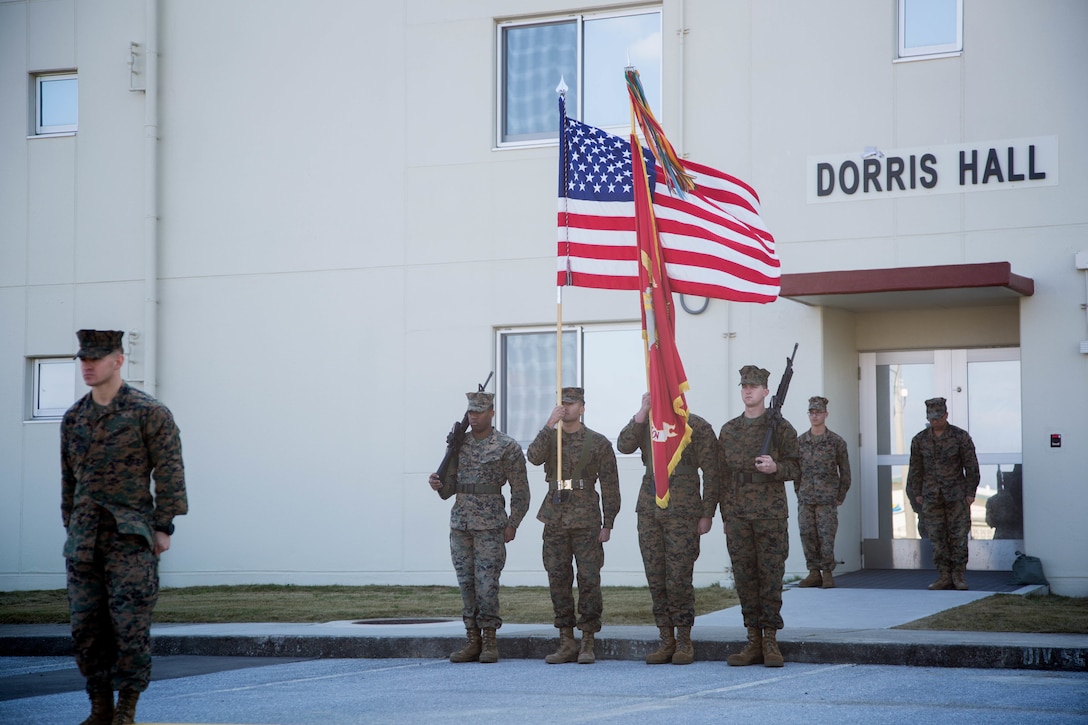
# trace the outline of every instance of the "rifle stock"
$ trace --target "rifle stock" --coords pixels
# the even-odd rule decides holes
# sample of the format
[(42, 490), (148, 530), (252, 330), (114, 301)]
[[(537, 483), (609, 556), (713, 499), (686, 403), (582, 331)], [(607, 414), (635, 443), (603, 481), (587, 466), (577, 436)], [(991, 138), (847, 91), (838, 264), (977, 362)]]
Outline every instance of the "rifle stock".
[(786, 367), (776, 393), (773, 397), (768, 413), (768, 419), (769, 423), (759, 455), (767, 455), (770, 450), (774, 433), (783, 417), (782, 411), (793, 374), (793, 361), (798, 348), (798, 343), (795, 344), (792, 354), (787, 358)]

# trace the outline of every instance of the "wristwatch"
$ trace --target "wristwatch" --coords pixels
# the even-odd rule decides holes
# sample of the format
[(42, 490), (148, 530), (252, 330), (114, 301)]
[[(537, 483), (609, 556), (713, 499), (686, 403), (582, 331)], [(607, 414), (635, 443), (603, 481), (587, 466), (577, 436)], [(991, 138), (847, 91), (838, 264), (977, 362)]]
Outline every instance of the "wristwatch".
[(165, 525), (158, 524), (154, 526), (154, 531), (166, 534), (167, 536), (171, 536), (174, 534), (175, 528), (174, 524), (172, 522)]

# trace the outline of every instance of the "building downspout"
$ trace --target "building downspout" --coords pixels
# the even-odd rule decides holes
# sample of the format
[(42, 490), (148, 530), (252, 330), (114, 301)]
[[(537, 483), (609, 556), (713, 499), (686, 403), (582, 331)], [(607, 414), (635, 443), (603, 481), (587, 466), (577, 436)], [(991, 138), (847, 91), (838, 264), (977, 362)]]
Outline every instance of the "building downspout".
[(144, 297), (142, 346), (143, 350), (143, 390), (153, 396), (157, 396), (157, 350), (158, 328), (157, 319), (158, 297), (158, 57), (158, 0), (145, 0), (145, 54), (144, 162)]

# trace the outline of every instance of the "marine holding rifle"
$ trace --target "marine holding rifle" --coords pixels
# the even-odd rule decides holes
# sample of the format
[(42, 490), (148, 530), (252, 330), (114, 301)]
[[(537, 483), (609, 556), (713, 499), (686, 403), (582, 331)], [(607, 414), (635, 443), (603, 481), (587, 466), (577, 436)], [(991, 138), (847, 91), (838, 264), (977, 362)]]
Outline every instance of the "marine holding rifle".
[[(457, 577), (463, 604), (462, 614), (467, 634), (467, 643), (462, 649), (450, 655), (450, 662), (470, 662), (495, 663), (499, 657), (495, 631), (502, 625), (499, 604), (499, 579), (506, 560), (506, 544), (515, 538), (517, 528), (528, 511), (530, 496), (524, 455), (517, 441), (494, 428), (494, 394), (479, 391), (466, 394), (468, 399), (467, 423), (470, 433), (451, 445), (460, 445), (443, 470), (430, 475), (429, 484), (444, 500), (456, 495), (450, 518), (450, 544), (452, 561)], [(508, 481), (510, 486), (510, 511), (508, 515), (502, 489)]]
[(781, 615), (783, 577), (789, 548), (788, 513), (785, 482), (800, 477), (797, 434), (793, 426), (780, 414), (792, 372), (791, 357), (771, 410), (766, 407), (770, 371), (748, 364), (740, 370), (741, 396), (745, 412), (722, 426), (719, 436), (722, 469), (721, 508), (736, 588), (747, 633), (747, 645), (742, 651), (727, 657), (728, 665), (739, 666), (761, 663), (769, 667), (780, 667), (785, 663), (775, 637), (784, 624)]
[[(560, 630), (559, 648), (544, 659), (547, 664), (569, 663), (590, 664), (595, 663), (594, 636), (600, 631), (603, 607), (600, 572), (604, 562), (604, 543), (609, 541), (615, 518), (620, 508), (620, 490), (616, 458), (611, 442), (603, 435), (586, 427), (581, 421), (585, 408), (584, 390), (579, 387), (563, 387), (560, 401), (527, 450), (528, 460), (535, 465), (544, 464), (549, 490), (536, 517), (544, 524), (542, 557), (548, 578), (554, 613), (554, 626)], [(576, 615), (572, 589), (575, 579), (573, 562), (577, 563), (578, 602)], [(581, 630), (581, 645), (574, 640), (574, 626)], [(558, 471), (560, 457), (562, 462), (562, 476)], [(561, 424), (561, 446), (557, 428)], [(600, 496), (594, 487), (599, 482)]]

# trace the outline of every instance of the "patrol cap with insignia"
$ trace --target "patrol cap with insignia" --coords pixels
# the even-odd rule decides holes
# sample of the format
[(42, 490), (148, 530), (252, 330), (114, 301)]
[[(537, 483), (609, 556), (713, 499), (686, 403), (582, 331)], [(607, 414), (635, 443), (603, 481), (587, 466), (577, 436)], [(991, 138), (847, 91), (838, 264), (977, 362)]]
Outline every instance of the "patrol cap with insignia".
[(828, 399), (821, 396), (813, 396), (809, 398), (808, 405), (808, 410), (811, 411), (826, 412), (827, 409)]
[(470, 392), (465, 394), (468, 400), (468, 412), (484, 412), (493, 408), (494, 394), (485, 392)]
[(754, 365), (746, 365), (740, 369), (740, 385), (758, 385), (763, 387), (767, 387), (770, 374), (768, 370), (760, 368)]
[(925, 401), (926, 409), (926, 415), (928, 420), (934, 420), (940, 418), (947, 413), (946, 399), (942, 397), (937, 397)]
[(76, 332), (79, 343), (79, 350), (76, 354), (76, 358), (98, 360), (116, 351), (122, 350), (122, 343), (123, 331), (105, 330), (95, 330), (83, 329)]
[(563, 387), (561, 394), (561, 399), (562, 403), (572, 403), (576, 402), (585, 404), (584, 389), (580, 387)]

